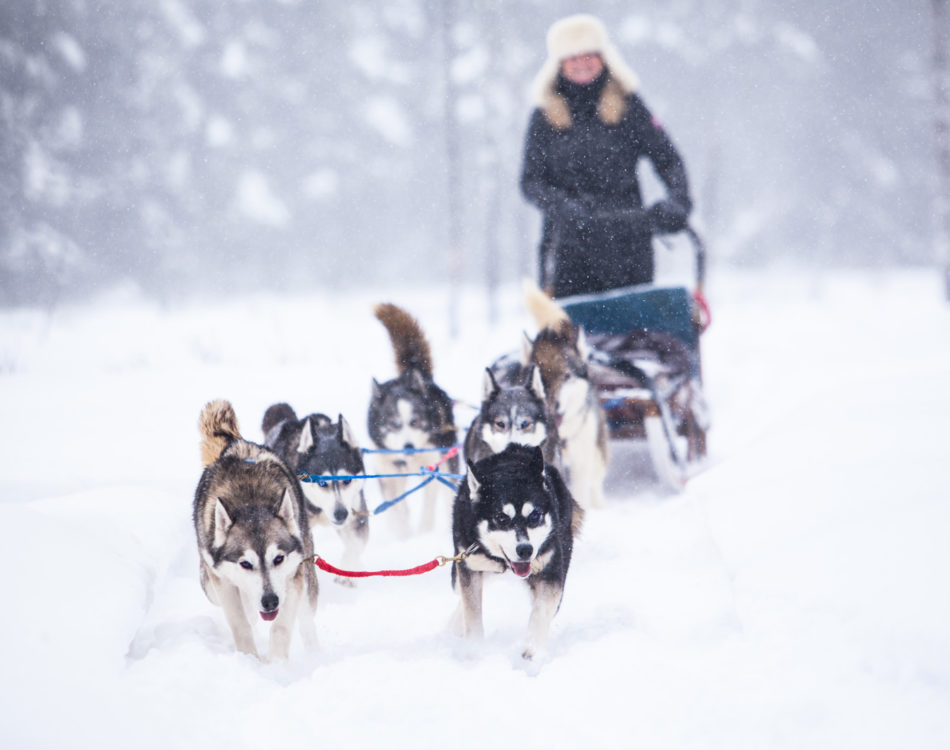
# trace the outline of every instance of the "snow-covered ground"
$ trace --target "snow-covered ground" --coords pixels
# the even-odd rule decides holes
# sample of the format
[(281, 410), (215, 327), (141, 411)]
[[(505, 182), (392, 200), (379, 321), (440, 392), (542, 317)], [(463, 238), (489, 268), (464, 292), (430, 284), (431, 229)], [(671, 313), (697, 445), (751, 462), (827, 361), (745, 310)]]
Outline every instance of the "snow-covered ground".
[[(482, 367), (532, 329), (514, 287), (504, 290), (500, 325), (487, 327), (480, 292), (465, 291), (462, 336), (448, 338), (447, 291), (406, 289), (306, 297), (261, 296), (161, 309), (129, 293), (115, 293), (94, 306), (0, 313), (0, 524), (5, 576), (0, 632), (0, 746), (5, 748), (360, 747), (453, 748), (950, 748), (950, 315), (934, 272), (806, 273), (777, 268), (769, 272), (714, 272), (707, 289), (715, 319), (703, 341), (706, 390), (713, 412), (708, 468), (675, 497), (654, 484), (640, 447), (614, 445), (606, 509), (588, 514), (546, 660), (528, 667), (518, 658), (529, 607), (521, 581), (502, 577), (486, 589), (486, 640), (469, 649), (443, 630), (456, 604), (447, 568), (410, 579), (370, 579), (349, 590), (321, 577), (318, 654), (305, 654), (296, 640), (289, 664), (266, 665), (236, 653), (221, 613), (206, 600), (198, 584), (190, 501), (200, 473), (196, 418), (207, 399), (231, 399), (248, 439), (260, 440), (260, 415), (273, 400), (288, 400), (301, 411), (344, 412), (363, 437), (371, 375), (385, 380), (394, 372), (389, 340), (370, 312), (373, 301), (396, 301), (418, 316), (431, 338), (438, 380), (453, 396), (472, 403), (479, 397)], [(447, 502), (437, 531), (397, 543), (383, 520), (372, 525), (366, 567), (408, 567), (451, 552)], [(335, 536), (317, 534), (316, 548), (332, 562), (340, 550)], [(458, 420), (467, 423), (473, 412), (460, 406)]]

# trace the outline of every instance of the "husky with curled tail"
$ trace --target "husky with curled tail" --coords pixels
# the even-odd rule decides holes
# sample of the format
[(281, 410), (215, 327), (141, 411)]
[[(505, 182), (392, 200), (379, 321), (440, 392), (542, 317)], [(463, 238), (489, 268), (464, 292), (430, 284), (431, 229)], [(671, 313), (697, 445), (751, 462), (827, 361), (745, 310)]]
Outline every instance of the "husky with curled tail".
[[(418, 321), (397, 305), (386, 303), (374, 306), (374, 314), (387, 330), (394, 350), (397, 377), (382, 383), (373, 378), (371, 400), (368, 412), (368, 432), (376, 447), (386, 452), (378, 454), (376, 464), (381, 474), (397, 474), (418, 471), (418, 466), (436, 464), (457, 441), (452, 400), (433, 380), (433, 367), (429, 344)], [(441, 496), (447, 505), (453, 493), (438, 481), (432, 481), (424, 488), (425, 500), (421, 525), (421, 530), (430, 530), (434, 524), (436, 504)], [(395, 499), (423, 480), (420, 476), (380, 478), (382, 493), (385, 500)], [(406, 537), (410, 528), (408, 503), (413, 500), (411, 496), (392, 507), (386, 513), (391, 519), (397, 533)], [(454, 457), (442, 465), (444, 470), (454, 474), (458, 469), (458, 458)]]
[(582, 329), (574, 325), (561, 307), (532, 282), (524, 282), (525, 304), (541, 330), (531, 344), (530, 361), (538, 367), (550, 407), (555, 414), (564, 468), (572, 495), (583, 508), (596, 508), (604, 506), (603, 487), (609, 460), (608, 433), (606, 419), (588, 369), (589, 352)]
[(205, 467), (194, 496), (193, 515), (200, 560), (200, 584), (211, 602), (222, 607), (239, 652), (258, 656), (252, 623), (259, 618), (271, 625), (267, 657), (269, 661), (288, 659), (293, 626), (298, 626), (306, 646), (316, 646), (315, 614), (318, 592), (305, 500), (295, 476), (276, 454), (242, 438), (233, 408), (228, 401), (216, 400), (206, 404), (199, 417), (202, 461)]

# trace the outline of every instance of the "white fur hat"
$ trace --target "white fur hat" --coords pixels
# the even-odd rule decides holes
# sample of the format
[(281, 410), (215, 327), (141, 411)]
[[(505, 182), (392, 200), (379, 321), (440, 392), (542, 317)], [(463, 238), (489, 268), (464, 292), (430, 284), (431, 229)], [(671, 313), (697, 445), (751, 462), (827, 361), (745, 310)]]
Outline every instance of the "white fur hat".
[(559, 20), (552, 24), (547, 33), (547, 59), (534, 80), (532, 94), (536, 104), (542, 105), (549, 97), (560, 70), (561, 61), (572, 56), (588, 53), (599, 53), (611, 75), (621, 86), (625, 94), (637, 90), (639, 83), (637, 76), (624, 62), (619, 53), (609, 39), (604, 24), (595, 16), (588, 14), (576, 14)]

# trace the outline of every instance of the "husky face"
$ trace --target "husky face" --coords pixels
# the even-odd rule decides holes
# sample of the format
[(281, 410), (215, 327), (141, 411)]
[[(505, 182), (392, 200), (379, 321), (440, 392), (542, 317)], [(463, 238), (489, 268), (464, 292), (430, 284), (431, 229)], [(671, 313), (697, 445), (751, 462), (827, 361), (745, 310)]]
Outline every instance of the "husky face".
[(544, 474), (544, 461), (540, 450), (511, 446), (503, 453), (469, 466), (467, 480), (479, 543), (489, 555), (504, 560), (515, 574), (523, 578), (543, 568), (549, 555), (546, 545), (552, 534), (555, 497)]
[(427, 384), (414, 372), (407, 377), (401, 377), (382, 384), (373, 381), (373, 394), (369, 412), (369, 429), (371, 437), (377, 445), (390, 450), (416, 449), (433, 446), (432, 435), (437, 428), (425, 400)]
[[(361, 512), (364, 504), (362, 493), (363, 479), (357, 476), (365, 472), (361, 453), (354, 433), (341, 414), (336, 424), (318, 418), (324, 416), (315, 414), (315, 418), (305, 419), (295, 451), (296, 457), (294, 464), (298, 475), (302, 477), (302, 488), (306, 499), (334, 525), (341, 526), (346, 522), (351, 513)], [(353, 479), (331, 480), (321, 478), (333, 476), (358, 477)]]
[(216, 498), (213, 525), (213, 541), (210, 555), (212, 568), (216, 574), (236, 587), (248, 608), (257, 608), (263, 621), (272, 621), (277, 617), (280, 605), (285, 600), (289, 581), (295, 576), (304, 557), (292, 492), (286, 491), (277, 503), (269, 505), (241, 505), (229, 508), (227, 498)]
[(512, 385), (500, 385), (491, 369), (486, 369), (481, 417), (480, 437), (490, 448), (493, 453), (498, 453), (511, 443), (535, 447), (542, 445), (549, 436), (547, 421), (547, 409), (544, 399), (544, 390), (538, 369), (531, 366), (525, 382)]

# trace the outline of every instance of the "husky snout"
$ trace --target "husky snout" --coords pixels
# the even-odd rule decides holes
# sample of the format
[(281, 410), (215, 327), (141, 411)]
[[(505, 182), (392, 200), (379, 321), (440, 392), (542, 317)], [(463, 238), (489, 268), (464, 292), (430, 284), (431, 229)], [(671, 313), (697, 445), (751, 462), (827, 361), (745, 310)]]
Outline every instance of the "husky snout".
[(260, 616), (266, 621), (271, 621), (275, 619), (278, 613), (279, 603), (279, 598), (275, 592), (266, 592), (261, 599), (261, 605)]
[(336, 525), (342, 525), (346, 520), (348, 516), (348, 510), (340, 504), (337, 504), (334, 509), (333, 514), (333, 523)]
[(532, 545), (527, 543), (517, 544), (516, 553), (520, 560), (527, 561), (531, 559), (534, 549)]

